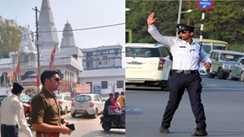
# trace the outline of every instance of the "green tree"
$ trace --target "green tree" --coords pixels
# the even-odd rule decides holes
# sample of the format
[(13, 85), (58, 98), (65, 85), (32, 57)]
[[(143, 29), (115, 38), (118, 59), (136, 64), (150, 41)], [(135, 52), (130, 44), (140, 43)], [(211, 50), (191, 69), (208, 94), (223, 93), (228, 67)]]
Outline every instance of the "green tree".
[(8, 53), (11, 51), (16, 51), (18, 50), (21, 38), (21, 33), (20, 28), (19, 28), (16, 26), (10, 25), (7, 23), (0, 23), (0, 58), (3, 57), (8, 57)]
[[(193, 12), (186, 14), (182, 14), (181, 23), (194, 24), (195, 30), (195, 37), (199, 37), (200, 31), (200, 24), (203, 23), (204, 25), (204, 38), (215, 39), (226, 41), (231, 44), (240, 45), (244, 42), (244, 13), (243, 9), (244, 5), (244, 1), (240, 0), (233, 1), (221, 0), (216, 0), (216, 5), (214, 9), (206, 14), (205, 20), (201, 23), (201, 11), (198, 10), (195, 4), (195, 0), (183, 0), (182, 12), (183, 11), (193, 8)], [(134, 1), (126, 0), (126, 7), (131, 10), (126, 14), (126, 28), (132, 30), (133, 42), (155, 42), (147, 32), (147, 28), (146, 19), (150, 12), (154, 11), (159, 22), (156, 24), (162, 34), (165, 35), (174, 36), (176, 29), (176, 24), (178, 13), (178, 0), (163, 0), (165, 1), (158, 0), (150, 0), (152, 1), (138, 0)]]

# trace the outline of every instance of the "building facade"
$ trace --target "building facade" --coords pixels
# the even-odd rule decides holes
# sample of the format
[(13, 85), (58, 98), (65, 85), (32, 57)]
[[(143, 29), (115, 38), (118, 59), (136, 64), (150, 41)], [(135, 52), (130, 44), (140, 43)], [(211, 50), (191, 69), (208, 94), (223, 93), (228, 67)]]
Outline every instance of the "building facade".
[(92, 92), (96, 93), (107, 94), (113, 92), (120, 92), (125, 91), (125, 86), (124, 82), (125, 78), (125, 73), (124, 69), (122, 65), (122, 53), (123, 49), (121, 45), (114, 45), (110, 46), (104, 46), (93, 48), (85, 49), (81, 50), (83, 51), (83, 65), (84, 71), (80, 72), (79, 79), (80, 83), (83, 83), (90, 84)]

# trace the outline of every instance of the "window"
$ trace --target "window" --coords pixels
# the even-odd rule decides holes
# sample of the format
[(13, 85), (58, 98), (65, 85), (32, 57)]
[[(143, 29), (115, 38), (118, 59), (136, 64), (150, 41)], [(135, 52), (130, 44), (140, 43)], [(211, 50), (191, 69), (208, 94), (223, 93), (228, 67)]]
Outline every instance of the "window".
[(99, 96), (94, 96), (94, 100), (98, 102), (100, 101), (100, 100)]
[(126, 47), (126, 57), (142, 57), (146, 58), (153, 57), (160, 57), (160, 53), (158, 48), (138, 48), (130, 47)]
[(65, 96), (64, 99), (65, 100), (71, 101), (72, 100), (70, 96)]
[(117, 88), (123, 88), (124, 86), (124, 81), (122, 80), (118, 81), (117, 82)]
[(244, 60), (243, 58), (240, 62), (243, 66), (244, 64)]
[(221, 54), (220, 58), (222, 59), (220, 60), (229, 61), (235, 61), (236, 62), (240, 57), (244, 57), (242, 55), (238, 55), (226, 53), (222, 53), (224, 54)]
[(107, 89), (108, 87), (108, 82), (107, 81), (103, 81), (101, 82), (102, 88), (103, 89)]

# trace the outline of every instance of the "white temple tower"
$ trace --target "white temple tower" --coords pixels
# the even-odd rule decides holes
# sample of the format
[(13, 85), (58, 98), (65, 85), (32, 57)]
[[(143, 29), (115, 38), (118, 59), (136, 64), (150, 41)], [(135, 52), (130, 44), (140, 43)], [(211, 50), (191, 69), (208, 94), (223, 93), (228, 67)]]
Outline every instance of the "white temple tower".
[(38, 42), (40, 51), (40, 57), (43, 58), (50, 58), (50, 54), (52, 50), (54, 47), (58, 47), (59, 41), (58, 42), (57, 30), (55, 27), (55, 25), (52, 11), (51, 10), (50, 4), (49, 0), (43, 0), (42, 3), (39, 19), (39, 38)]

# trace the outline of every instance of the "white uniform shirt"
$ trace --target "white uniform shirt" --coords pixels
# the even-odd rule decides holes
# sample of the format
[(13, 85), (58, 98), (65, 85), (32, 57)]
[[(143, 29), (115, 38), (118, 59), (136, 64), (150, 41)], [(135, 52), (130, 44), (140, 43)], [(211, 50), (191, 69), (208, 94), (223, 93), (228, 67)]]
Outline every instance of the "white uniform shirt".
[(165, 46), (168, 46), (173, 57), (173, 60), (172, 69), (177, 70), (198, 70), (200, 66), (200, 62), (207, 63), (211, 63), (211, 61), (207, 54), (204, 51), (197, 42), (193, 41), (191, 44), (185, 41), (178, 38), (174, 38), (165, 36), (162, 36), (154, 25), (150, 25), (148, 29), (148, 31), (156, 41), (157, 41)]
[(1, 108), (1, 124), (10, 125), (18, 125), (21, 131), (23, 131), (28, 137), (32, 137), (32, 133), (29, 127), (28, 127), (26, 119), (24, 114), (24, 110), (22, 102), (21, 103), (17, 95), (12, 95), (7, 97), (2, 101)]

